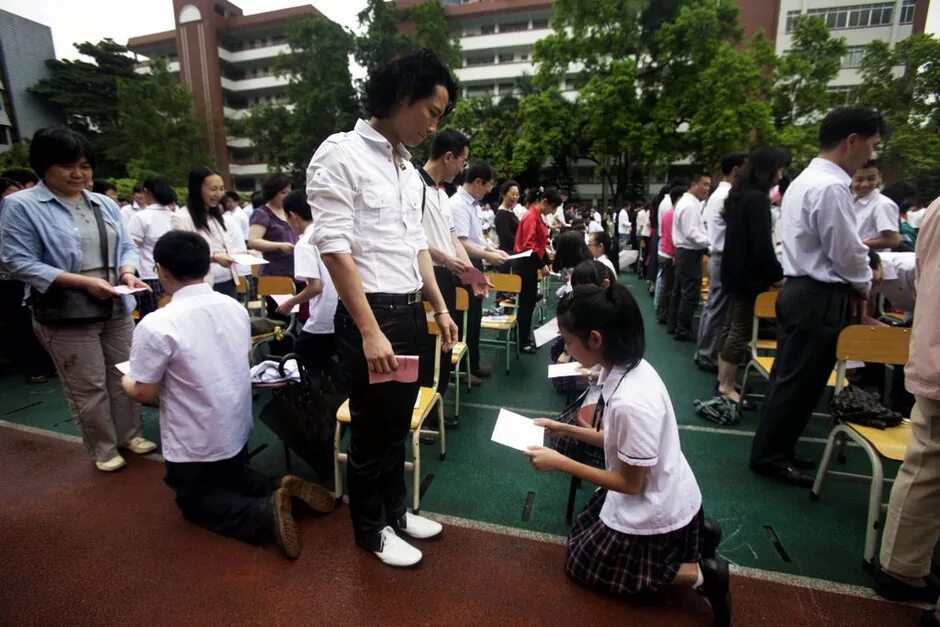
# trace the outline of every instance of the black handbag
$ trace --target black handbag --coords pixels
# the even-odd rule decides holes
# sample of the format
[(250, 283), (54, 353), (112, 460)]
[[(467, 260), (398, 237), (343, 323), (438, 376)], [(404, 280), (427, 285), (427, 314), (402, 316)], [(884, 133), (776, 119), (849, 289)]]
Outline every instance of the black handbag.
[[(29, 301), (35, 320), (44, 325), (75, 325), (107, 321), (112, 317), (114, 308), (114, 298), (98, 299), (83, 289), (64, 288), (53, 285), (43, 294), (33, 288)], [(92, 203), (91, 207), (96, 217), (102, 256), (106, 269), (110, 275), (110, 260), (108, 249), (106, 228), (99, 208)]]

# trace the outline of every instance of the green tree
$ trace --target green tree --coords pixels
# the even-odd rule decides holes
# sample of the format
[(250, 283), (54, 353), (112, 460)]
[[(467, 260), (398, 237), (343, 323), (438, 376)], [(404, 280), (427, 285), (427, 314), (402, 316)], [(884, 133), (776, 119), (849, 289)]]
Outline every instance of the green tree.
[(151, 73), (142, 80), (118, 80), (119, 125), (116, 131), (117, 142), (111, 153), (112, 157), (126, 163), (129, 177), (138, 181), (154, 174), (162, 174), (177, 186), (186, 182), (189, 168), (196, 163), (205, 163), (209, 160), (202, 150), (202, 128), (194, 109), (192, 96), (168, 70), (165, 62), (158, 60), (151, 64)]
[(58, 108), (62, 113), (67, 126), (83, 134), (92, 141), (97, 153), (98, 173), (103, 176), (122, 175), (125, 171), (125, 165), (113, 157), (113, 151), (120, 141), (118, 130), (120, 114), (119, 108), (118, 81), (136, 82), (144, 79), (134, 71), (136, 61), (128, 55), (128, 49), (110, 39), (105, 39), (95, 44), (88, 42), (75, 44), (76, 50), (93, 61), (49, 59), (45, 62), (52, 75), (28, 89), (30, 93), (45, 100)]
[[(877, 108), (885, 117), (892, 132), (879, 150), (879, 158), (889, 180), (903, 178), (912, 182), (918, 187), (922, 201), (928, 202), (940, 194), (940, 40), (928, 34), (916, 34), (899, 42), (893, 50), (884, 42), (876, 41), (869, 45), (863, 59), (861, 69), (863, 83), (856, 92), (859, 105)], [(899, 66), (906, 68), (901, 75), (895, 76), (895, 69)]]
[(355, 59), (370, 73), (396, 57), (418, 48), (428, 48), (434, 51), (446, 65), (452, 68), (461, 66), (459, 43), (450, 36), (443, 6), (436, 0), (429, 0), (408, 9), (399, 9), (383, 0), (368, 0), (366, 7), (357, 15), (364, 32), (356, 39)]
[(13, 144), (9, 150), (0, 154), (0, 169), (17, 168), (29, 168), (29, 140), (26, 140)]
[(837, 103), (837, 96), (828, 89), (829, 84), (838, 74), (846, 49), (844, 39), (832, 37), (821, 18), (812, 16), (800, 16), (794, 19), (792, 37), (793, 47), (778, 59), (774, 73), (771, 100), (773, 122), (777, 132), (777, 141), (792, 152), (795, 167), (804, 165), (817, 153), (817, 132), (819, 119)]
[(289, 81), (286, 91), (288, 106), (266, 106), (254, 108), (240, 129), (254, 144), (256, 152), (274, 168), (286, 170), (299, 185), (303, 180), (308, 162), (319, 145), (331, 134), (351, 128), (360, 112), (348, 67), (348, 59), (353, 50), (354, 40), (350, 33), (326, 18), (318, 16), (290, 23), (286, 37), (291, 52), (280, 55), (275, 66), (275, 75), (288, 77)]
[(459, 100), (452, 114), (448, 117), (445, 126), (455, 128), (466, 134), (471, 140), (470, 161), (486, 161), (493, 166), (500, 180), (517, 176), (521, 171), (517, 170), (513, 162), (514, 149), (521, 122), (518, 99), (509, 95), (496, 102), (487, 97), (477, 97)]

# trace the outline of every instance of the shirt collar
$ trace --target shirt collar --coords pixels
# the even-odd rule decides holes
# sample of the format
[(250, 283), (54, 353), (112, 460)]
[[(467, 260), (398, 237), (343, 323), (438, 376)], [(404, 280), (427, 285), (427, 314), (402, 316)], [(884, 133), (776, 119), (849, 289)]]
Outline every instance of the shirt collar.
[(468, 203), (472, 206), (479, 206), (479, 201), (473, 198), (465, 189), (462, 185), (458, 187), (456, 194), (461, 195), (463, 202)]
[(155, 203), (153, 204), (147, 205), (142, 209), (150, 209), (170, 211), (170, 208), (166, 206), (159, 203)]
[(870, 193), (863, 197), (856, 199), (856, 201), (860, 206), (866, 207), (874, 201), (880, 194), (880, 190), (875, 189)]
[(824, 171), (836, 176), (843, 183), (847, 186), (849, 186), (851, 182), (851, 177), (847, 174), (845, 170), (835, 163), (827, 159), (816, 157), (811, 160), (810, 167)]
[[(390, 142), (367, 121), (362, 118), (356, 121), (355, 130), (362, 138), (373, 143), (382, 145), (387, 149), (391, 149)], [(405, 160), (411, 161), (411, 153), (405, 148), (403, 144), (399, 143), (394, 150)]]
[(190, 298), (211, 293), (213, 290), (212, 286), (204, 282), (199, 283), (186, 286), (181, 288), (172, 295), (172, 300), (175, 301), (182, 299)]
[(601, 389), (601, 393), (605, 401), (609, 401), (610, 397), (615, 389), (619, 385), (620, 381), (626, 370), (624, 366), (615, 365), (608, 371), (605, 367), (600, 373), (597, 384)]
[[(43, 181), (39, 181), (32, 189), (37, 198), (41, 202), (49, 202), (54, 200), (58, 200), (56, 194), (46, 186)], [(91, 193), (86, 190), (82, 190), (82, 195), (86, 202), (99, 206), (103, 205), (96, 196), (95, 194)]]

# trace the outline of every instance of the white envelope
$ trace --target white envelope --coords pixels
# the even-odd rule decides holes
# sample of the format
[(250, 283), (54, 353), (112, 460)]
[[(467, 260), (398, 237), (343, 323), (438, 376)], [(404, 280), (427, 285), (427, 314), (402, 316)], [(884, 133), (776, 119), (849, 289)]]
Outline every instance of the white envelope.
[(559, 335), (559, 331), (557, 318), (553, 318), (553, 319), (533, 331), (536, 346), (540, 347), (549, 342)]
[(261, 265), (269, 263), (269, 262), (261, 257), (257, 257), (247, 253), (232, 253), (231, 256), (236, 263), (240, 265), (244, 265), (248, 266), (253, 265)]
[(501, 408), (491, 439), (495, 442), (525, 452), (529, 446), (542, 446), (544, 442), (544, 428), (533, 424), (532, 420), (523, 416)]
[(554, 378), (574, 376), (583, 376), (581, 363), (576, 362), (568, 362), (570, 363), (558, 364), (552, 364), (548, 366), (548, 378)]

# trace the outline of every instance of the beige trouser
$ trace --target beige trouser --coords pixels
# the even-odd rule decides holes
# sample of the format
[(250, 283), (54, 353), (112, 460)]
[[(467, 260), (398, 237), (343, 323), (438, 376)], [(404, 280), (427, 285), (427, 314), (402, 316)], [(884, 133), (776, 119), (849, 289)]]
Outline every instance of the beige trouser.
[(931, 557), (940, 532), (940, 401), (916, 395), (916, 405), (911, 415), (912, 437), (891, 492), (880, 554), (880, 563), (885, 570), (911, 579), (922, 577), (930, 573)]
[(72, 416), (81, 432), (88, 452), (98, 461), (106, 461), (118, 453), (117, 448), (141, 434), (140, 406), (125, 395), (121, 383), (122, 375), (113, 365), (128, 360), (134, 327), (133, 319), (129, 315), (116, 312), (113, 318), (105, 322), (75, 325), (43, 325), (34, 321), (33, 325), (37, 337), (47, 350), (55, 364)]

